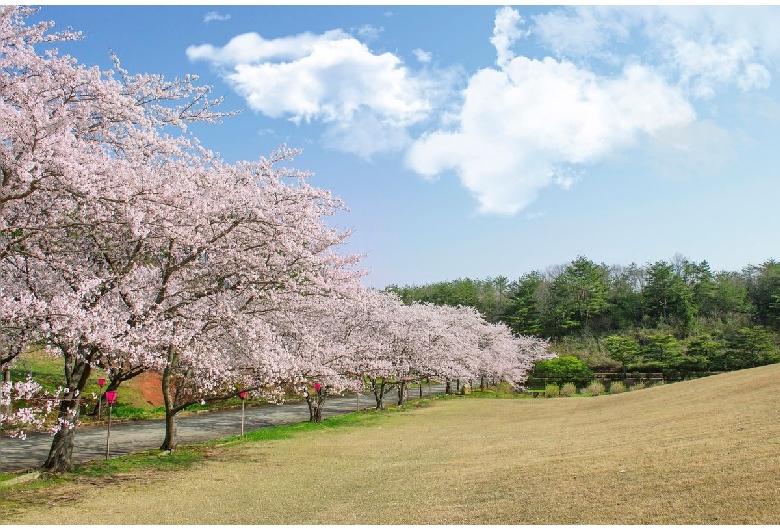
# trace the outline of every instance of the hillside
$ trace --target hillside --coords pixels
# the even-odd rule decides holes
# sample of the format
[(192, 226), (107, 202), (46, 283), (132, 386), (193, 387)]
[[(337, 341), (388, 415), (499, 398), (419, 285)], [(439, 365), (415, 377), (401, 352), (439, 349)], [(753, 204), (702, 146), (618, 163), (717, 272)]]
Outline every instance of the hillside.
[(164, 476), (132, 478), (110, 488), (86, 485), (68, 489), (71, 494), (8, 520), (13, 523), (130, 524), (320, 524), (325, 523), (438, 524), (777, 524), (780, 520), (780, 396), (780, 365), (773, 365), (627, 393), (586, 398), (496, 400), (453, 397), (409, 413), (387, 415), (378, 423), (301, 433), (292, 438), (216, 448), (213, 459), (195, 469)]

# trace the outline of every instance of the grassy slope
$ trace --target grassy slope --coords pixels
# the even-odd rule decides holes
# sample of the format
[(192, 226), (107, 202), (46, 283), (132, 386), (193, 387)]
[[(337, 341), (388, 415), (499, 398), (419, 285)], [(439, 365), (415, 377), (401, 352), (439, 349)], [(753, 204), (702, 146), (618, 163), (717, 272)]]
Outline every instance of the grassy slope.
[(5, 519), (9, 522), (32, 524), (229, 524), (332, 523), (455, 524), (474, 523), (511, 524), (647, 524), (780, 523), (780, 364), (618, 395), (581, 399), (494, 400), (458, 398), (437, 402), (435, 406), (336, 429), (302, 430), (290, 438), (216, 447), (211, 458), (189, 470), (139, 476), (104, 487), (87, 484), (48, 490), (46, 501)]
[[(12, 381), (25, 380), (28, 374), (32, 375), (33, 379), (47, 389), (53, 391), (64, 385), (64, 367), (61, 359), (50, 356), (42, 350), (34, 350), (25, 353), (19, 357), (11, 371)], [(124, 406), (146, 410), (151, 410), (155, 407), (149, 404), (143, 394), (141, 386), (146, 381), (137, 378), (121, 384), (119, 394), (119, 403)], [(101, 370), (93, 370), (92, 375), (84, 391), (85, 401), (90, 412), (95, 403), (91, 398), (91, 393), (97, 395), (100, 391), (97, 378), (105, 377), (105, 373)]]

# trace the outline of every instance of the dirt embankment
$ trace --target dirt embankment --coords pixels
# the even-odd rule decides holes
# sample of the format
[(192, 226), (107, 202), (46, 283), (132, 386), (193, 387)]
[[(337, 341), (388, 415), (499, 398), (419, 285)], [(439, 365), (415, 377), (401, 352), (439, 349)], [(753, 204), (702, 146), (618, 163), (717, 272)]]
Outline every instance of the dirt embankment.
[(161, 388), (161, 383), (162, 375), (156, 372), (144, 372), (126, 383), (135, 388), (139, 393), (144, 403), (152, 407), (158, 407), (164, 404)]

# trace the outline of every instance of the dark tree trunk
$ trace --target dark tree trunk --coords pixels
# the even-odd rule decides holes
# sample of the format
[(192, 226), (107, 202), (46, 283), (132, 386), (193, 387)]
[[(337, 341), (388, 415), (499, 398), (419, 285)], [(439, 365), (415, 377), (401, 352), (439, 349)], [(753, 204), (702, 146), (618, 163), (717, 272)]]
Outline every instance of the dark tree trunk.
[(91, 368), (89, 360), (94, 351), (82, 350), (81, 355), (65, 354), (65, 384), (70, 391), (61, 398), (58, 421), (62, 427), (54, 436), (48, 457), (42, 467), (53, 472), (64, 472), (73, 470), (72, 455), (75, 436), (75, 427), (79, 417), (82, 393), (91, 373)]
[(484, 392), (486, 387), (485, 377), (483, 376), (481, 376), (480, 381), (480, 391)]
[(176, 407), (174, 392), (172, 385), (172, 367), (174, 363), (169, 351), (169, 363), (163, 371), (161, 386), (166, 410), (166, 430), (164, 442), (159, 449), (169, 451), (173, 451), (177, 444), (176, 437), (177, 417), (178, 411)]
[(445, 394), (450, 394), (452, 393), (451, 384), (450, 380), (447, 380), (445, 383)]
[(456, 392), (459, 392), (460, 390), (460, 381), (458, 378), (456, 381)]
[[(10, 364), (5, 366), (3, 370), (3, 381), (4, 383), (8, 383), (11, 381), (10, 374)], [(4, 408), (4, 412), (6, 415), (10, 415), (10, 409), (11, 406), (10, 401)]]
[(47, 459), (43, 465), (43, 468), (55, 472), (67, 472), (73, 470), (72, 455), (74, 444), (75, 432), (75, 428), (61, 428), (54, 436), (51, 448)]
[(172, 409), (170, 410), (166, 410), (166, 419), (165, 417), (166, 430), (165, 439), (159, 449), (166, 451), (171, 451), (175, 450), (177, 443), (176, 437), (177, 431), (178, 410)]
[(376, 410), (384, 410), (383, 398), (384, 400), (385, 388), (386, 384), (384, 380), (379, 384), (376, 379), (370, 379), (371, 384), (371, 388), (375, 398), (376, 404)]
[(422, 398), (423, 398), (423, 379), (420, 379), (419, 388), (419, 397)]
[(322, 411), (326, 396), (324, 387), (313, 394), (306, 393), (306, 399), (308, 406), (310, 415), (309, 422), (316, 423), (321, 423), (322, 419)]
[(401, 381), (398, 385), (398, 399), (397, 403), (399, 407), (403, 407), (406, 401), (408, 392), (408, 381)]

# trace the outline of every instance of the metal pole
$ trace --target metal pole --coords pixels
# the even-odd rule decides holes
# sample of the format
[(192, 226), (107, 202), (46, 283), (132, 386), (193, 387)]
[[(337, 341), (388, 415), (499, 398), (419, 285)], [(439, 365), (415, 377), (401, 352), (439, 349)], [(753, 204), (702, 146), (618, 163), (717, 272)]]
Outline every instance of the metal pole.
[(112, 415), (112, 404), (110, 404), (109, 418), (108, 425), (107, 438), (105, 459), (107, 460), (109, 458), (110, 436), (111, 421)]
[(245, 399), (242, 399), (242, 409), (241, 428), (241, 435), (243, 438), (244, 434), (244, 424), (245, 404)]
[(99, 391), (98, 411), (98, 420), (100, 420), (101, 414), (102, 396), (103, 396), (102, 392), (102, 388), (100, 393)]

